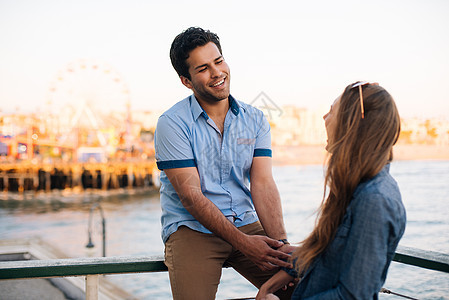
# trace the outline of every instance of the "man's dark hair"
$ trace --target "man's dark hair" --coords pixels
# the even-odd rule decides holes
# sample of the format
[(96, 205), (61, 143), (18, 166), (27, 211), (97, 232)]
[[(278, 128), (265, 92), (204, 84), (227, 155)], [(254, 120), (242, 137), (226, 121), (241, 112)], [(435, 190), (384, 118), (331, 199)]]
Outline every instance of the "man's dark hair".
[(212, 41), (217, 47), (222, 55), (222, 51), (220, 43), (219, 38), (216, 34), (198, 27), (191, 27), (179, 34), (174, 40), (171, 46), (170, 52), (170, 56), (171, 62), (174, 68), (179, 76), (184, 76), (190, 80), (189, 67), (186, 61), (188, 58), (191, 51), (200, 46), (203, 46)]

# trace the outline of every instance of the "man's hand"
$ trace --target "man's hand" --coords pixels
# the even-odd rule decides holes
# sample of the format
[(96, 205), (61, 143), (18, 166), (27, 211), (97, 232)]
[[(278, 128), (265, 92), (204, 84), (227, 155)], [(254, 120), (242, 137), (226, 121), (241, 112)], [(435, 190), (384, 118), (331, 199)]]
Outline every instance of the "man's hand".
[(285, 261), (291, 256), (286, 253), (278, 250), (276, 250), (284, 245), (282, 242), (275, 240), (265, 236), (255, 235), (246, 235), (245, 243), (241, 245), (238, 249), (253, 262), (262, 270), (271, 270), (275, 269), (279, 267), (285, 267), (290, 268), (293, 266), (291, 264)]

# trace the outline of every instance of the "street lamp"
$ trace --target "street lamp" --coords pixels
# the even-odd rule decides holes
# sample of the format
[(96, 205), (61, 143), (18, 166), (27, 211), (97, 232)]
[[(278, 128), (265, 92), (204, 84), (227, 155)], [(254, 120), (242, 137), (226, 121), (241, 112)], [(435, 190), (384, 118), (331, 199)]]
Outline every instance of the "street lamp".
[(93, 211), (97, 208), (99, 209), (102, 220), (102, 239), (103, 237), (102, 244), (102, 251), (103, 257), (106, 257), (106, 222), (103, 211), (99, 203), (97, 202), (91, 206), (89, 213), (88, 230), (88, 243), (86, 244), (86, 248), (91, 249), (95, 247), (95, 246), (92, 241), (92, 227)]

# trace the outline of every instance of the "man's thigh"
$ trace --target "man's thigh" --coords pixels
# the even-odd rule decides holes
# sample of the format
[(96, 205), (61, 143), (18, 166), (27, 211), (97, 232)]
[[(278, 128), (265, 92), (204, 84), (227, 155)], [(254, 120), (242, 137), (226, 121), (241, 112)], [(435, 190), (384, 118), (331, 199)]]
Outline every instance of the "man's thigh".
[(190, 229), (182, 225), (175, 233), (171, 235), (165, 245), (165, 262), (169, 270), (170, 282), (174, 299), (202, 299), (206, 300), (215, 299), (215, 296), (221, 275), (223, 264), (232, 251), (232, 246), (220, 238), (214, 235), (201, 233)]
[[(226, 262), (255, 286), (259, 288), (266, 281), (277, 272), (277, 270), (271, 271), (263, 271), (256, 266), (258, 265), (255, 264), (239, 251), (234, 248), (232, 254)], [(259, 221), (254, 223), (240, 227), (239, 230), (246, 234), (251, 235), (266, 235)]]

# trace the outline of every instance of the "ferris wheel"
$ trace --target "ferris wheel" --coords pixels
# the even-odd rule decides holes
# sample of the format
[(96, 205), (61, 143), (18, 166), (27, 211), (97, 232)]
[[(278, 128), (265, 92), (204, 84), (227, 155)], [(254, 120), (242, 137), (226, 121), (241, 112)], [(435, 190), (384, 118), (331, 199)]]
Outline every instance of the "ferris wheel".
[(64, 129), (66, 136), (75, 128), (82, 127), (89, 127), (97, 132), (101, 144), (104, 145), (106, 142), (99, 132), (100, 127), (104, 126), (103, 121), (107, 116), (115, 113), (120, 115), (126, 119), (130, 109), (130, 103), (129, 90), (127, 84), (116, 70), (108, 64), (88, 59), (81, 59), (68, 63), (65, 67), (58, 71), (55, 77), (51, 82), (49, 87), (47, 104), (49, 105), (49, 110), (56, 112), (56, 114), (68, 116), (60, 118), (64, 124), (60, 124)]
[(77, 107), (81, 105), (86, 104), (94, 110), (106, 113), (112, 111), (124, 111), (130, 100), (128, 87), (126, 83), (122, 78), (118, 71), (108, 64), (89, 59), (81, 59), (69, 63), (62, 69), (58, 71), (55, 77), (51, 82), (49, 88), (49, 104), (57, 109), (68, 105)]

